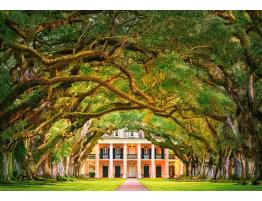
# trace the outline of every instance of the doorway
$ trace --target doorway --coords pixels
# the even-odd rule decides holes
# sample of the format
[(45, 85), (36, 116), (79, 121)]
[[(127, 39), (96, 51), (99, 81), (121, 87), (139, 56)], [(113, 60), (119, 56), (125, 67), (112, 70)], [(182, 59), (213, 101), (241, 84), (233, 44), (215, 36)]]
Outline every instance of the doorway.
[(136, 176), (136, 165), (134, 164), (130, 164), (128, 170), (128, 177), (133, 178), (137, 177)]
[(115, 177), (120, 177), (120, 165), (116, 165), (118, 166), (115, 166)]
[(150, 166), (146, 165), (144, 167), (144, 177), (149, 177), (149, 167)]
[(103, 177), (108, 177), (108, 166), (103, 166)]
[(161, 177), (161, 166), (156, 166), (156, 177)]
[(175, 165), (172, 163), (173, 164), (169, 165), (169, 176), (170, 178), (174, 178), (175, 174)]

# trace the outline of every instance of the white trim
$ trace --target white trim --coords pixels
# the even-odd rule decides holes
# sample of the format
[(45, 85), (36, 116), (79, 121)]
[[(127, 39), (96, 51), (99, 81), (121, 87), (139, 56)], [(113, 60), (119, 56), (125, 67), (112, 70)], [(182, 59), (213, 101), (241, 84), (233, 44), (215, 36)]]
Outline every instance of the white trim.
[(141, 178), (141, 144), (138, 144), (137, 147), (137, 178)]
[(108, 174), (109, 178), (113, 178), (114, 177), (113, 174), (114, 176), (113, 169), (113, 145), (111, 142), (109, 150), (109, 176)]
[(95, 168), (95, 178), (99, 178), (100, 177), (99, 172), (99, 163), (100, 149), (98, 143), (96, 146), (96, 153)]
[(150, 176), (151, 178), (155, 178), (156, 176), (156, 171), (155, 156), (155, 147), (153, 143), (151, 146), (151, 172)]
[(165, 157), (165, 178), (169, 178), (169, 152), (167, 148), (164, 149)]
[(123, 178), (126, 178), (127, 176), (127, 144), (124, 144), (123, 155)]

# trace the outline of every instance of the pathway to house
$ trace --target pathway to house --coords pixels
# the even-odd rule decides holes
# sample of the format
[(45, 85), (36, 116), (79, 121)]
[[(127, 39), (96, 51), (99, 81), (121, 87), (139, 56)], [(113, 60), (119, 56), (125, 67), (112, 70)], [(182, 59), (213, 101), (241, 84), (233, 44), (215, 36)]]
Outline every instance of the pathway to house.
[(128, 179), (116, 190), (119, 191), (149, 191), (144, 187), (145, 186), (140, 183), (139, 182), (137, 179)]

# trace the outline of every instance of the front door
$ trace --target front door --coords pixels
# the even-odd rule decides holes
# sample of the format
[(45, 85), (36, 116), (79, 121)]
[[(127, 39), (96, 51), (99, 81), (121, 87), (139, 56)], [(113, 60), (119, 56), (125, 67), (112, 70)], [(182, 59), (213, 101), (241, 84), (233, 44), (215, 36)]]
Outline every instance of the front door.
[(161, 166), (156, 166), (156, 177), (161, 177)]
[(149, 177), (149, 167), (150, 166), (146, 165), (144, 167), (144, 177)]
[(108, 177), (108, 166), (103, 166), (103, 177)]
[(135, 176), (136, 178), (136, 166), (134, 164), (130, 164), (129, 166), (128, 173), (128, 177), (134, 178)]
[(120, 166), (118, 165), (119, 166), (115, 166), (115, 177), (120, 177)]

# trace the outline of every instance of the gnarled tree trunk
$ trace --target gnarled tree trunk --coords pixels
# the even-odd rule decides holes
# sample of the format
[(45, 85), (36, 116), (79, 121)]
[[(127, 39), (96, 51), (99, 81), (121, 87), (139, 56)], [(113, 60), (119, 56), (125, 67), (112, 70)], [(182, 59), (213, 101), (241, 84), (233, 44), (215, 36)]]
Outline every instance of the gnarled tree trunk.
[(13, 178), (13, 153), (11, 151), (7, 150), (8, 151), (3, 151), (1, 155), (2, 155), (1, 158), (2, 167), (0, 180), (2, 182), (11, 182), (11, 181)]

